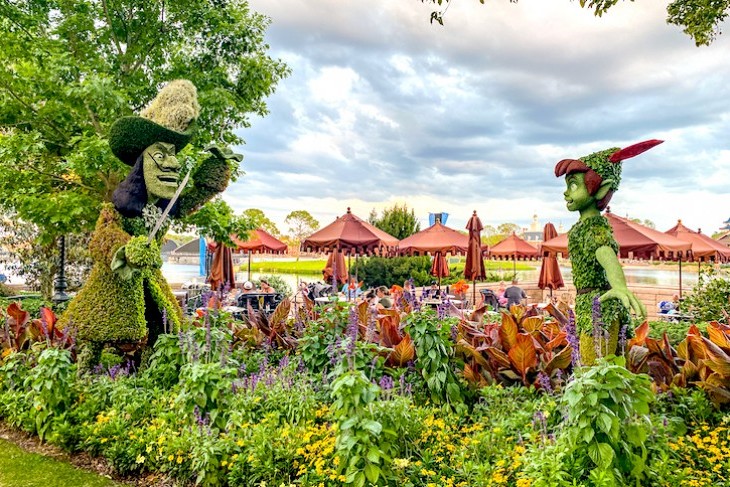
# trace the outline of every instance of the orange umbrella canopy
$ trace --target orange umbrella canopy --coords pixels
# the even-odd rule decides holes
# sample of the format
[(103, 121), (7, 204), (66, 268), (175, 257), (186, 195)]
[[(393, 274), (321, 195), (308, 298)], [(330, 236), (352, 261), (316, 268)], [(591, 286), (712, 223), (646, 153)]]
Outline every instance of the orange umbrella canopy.
[[(549, 289), (554, 290), (564, 287), (564, 282), (559, 267), (556, 254), (543, 250), (543, 257), (537, 286), (541, 289)], [(547, 223), (544, 228), (543, 233), (543, 241), (547, 241), (557, 236), (557, 231), (552, 223)]]
[(286, 253), (287, 249), (287, 245), (274, 237), (263, 229), (259, 228), (250, 232), (248, 239), (244, 241), (235, 236), (231, 236), (232, 241), (236, 244), (237, 250), (255, 253)]
[(465, 278), (473, 281), (479, 279), (485, 279), (486, 275), (484, 263), (482, 256), (481, 240), (480, 233), (483, 228), (483, 226), (475, 211), (465, 227), (469, 231), (468, 240), (468, 247), (464, 272)]
[(727, 262), (730, 258), (730, 248), (702, 233), (699, 230), (695, 232), (684, 225), (680, 219), (674, 227), (664, 232), (686, 242), (692, 243), (692, 259), (703, 260), (713, 260), (719, 262)]
[[(623, 258), (627, 258), (631, 252), (635, 258), (647, 258), (652, 257), (670, 259), (676, 259), (681, 252), (684, 259), (691, 247), (690, 243), (680, 240), (670, 235), (618, 216), (607, 211), (604, 215), (608, 220), (613, 230), (614, 237), (620, 247), (619, 254)], [(543, 243), (542, 247), (543, 251), (560, 252), (567, 255), (568, 251), (568, 238), (566, 233)]]
[(383, 254), (395, 251), (398, 245), (398, 239), (379, 229), (351, 213), (351, 209), (347, 207), (347, 213), (327, 226), (319, 230), (304, 240), (301, 245), (302, 250), (320, 252), (340, 250), (350, 255), (357, 255), (377, 253)]
[(527, 259), (536, 258), (540, 255), (537, 249), (526, 241), (512, 233), (512, 234), (492, 247), (489, 252), (489, 255), (493, 257), (498, 257), (518, 259)]
[(431, 226), (400, 241), (399, 248), (400, 255), (415, 255), (431, 253), (449, 253), (454, 254), (458, 253), (462, 254), (467, 252), (468, 246), (468, 236), (450, 228), (437, 221)]

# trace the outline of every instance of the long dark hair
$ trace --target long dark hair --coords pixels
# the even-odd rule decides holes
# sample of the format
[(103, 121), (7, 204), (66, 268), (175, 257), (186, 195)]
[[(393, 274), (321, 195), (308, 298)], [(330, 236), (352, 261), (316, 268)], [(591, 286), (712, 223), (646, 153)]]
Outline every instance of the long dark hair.
[[(112, 201), (116, 209), (125, 217), (137, 217), (142, 215), (142, 211), (148, 201), (147, 190), (144, 178), (144, 159), (142, 153), (137, 159), (129, 174), (118, 186), (115, 190), (112, 196)], [(169, 202), (169, 199), (159, 199), (155, 205), (164, 210)], [(170, 216), (178, 216), (179, 199), (170, 211)]]

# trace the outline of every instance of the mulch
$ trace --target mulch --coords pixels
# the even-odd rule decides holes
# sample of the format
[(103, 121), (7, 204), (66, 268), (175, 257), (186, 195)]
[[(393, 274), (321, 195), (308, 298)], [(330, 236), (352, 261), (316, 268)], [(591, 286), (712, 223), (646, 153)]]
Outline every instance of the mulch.
[(121, 477), (115, 473), (109, 462), (102, 458), (93, 457), (86, 453), (69, 453), (54, 445), (41, 442), (38, 437), (13, 428), (0, 421), (0, 438), (16, 445), (25, 451), (42, 455), (63, 462), (71, 464), (83, 470), (103, 476), (123, 485), (138, 487), (173, 487), (181, 485), (180, 482), (158, 474), (150, 474), (138, 477)]

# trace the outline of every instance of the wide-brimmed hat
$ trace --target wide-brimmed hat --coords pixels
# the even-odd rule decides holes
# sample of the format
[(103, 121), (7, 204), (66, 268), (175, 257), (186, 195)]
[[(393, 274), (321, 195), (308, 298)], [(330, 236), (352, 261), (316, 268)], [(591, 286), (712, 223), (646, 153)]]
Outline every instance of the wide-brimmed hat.
[(158, 94), (148, 107), (141, 112), (139, 116), (126, 116), (116, 120), (110, 129), (109, 138), (109, 144), (112, 151), (121, 161), (128, 165), (133, 165), (145, 149), (156, 142), (168, 143), (174, 145), (177, 153), (183, 149), (190, 141), (194, 133), (195, 125), (200, 109), (197, 100), (197, 91), (194, 85), (188, 80), (176, 80), (167, 84)]
[(184, 148), (190, 141), (194, 133), (194, 127), (192, 123), (186, 132), (179, 132), (169, 129), (150, 120), (137, 116), (128, 116), (116, 120), (110, 129), (109, 144), (114, 155), (127, 165), (133, 166), (138, 158), (146, 148), (157, 142), (173, 144), (178, 152)]

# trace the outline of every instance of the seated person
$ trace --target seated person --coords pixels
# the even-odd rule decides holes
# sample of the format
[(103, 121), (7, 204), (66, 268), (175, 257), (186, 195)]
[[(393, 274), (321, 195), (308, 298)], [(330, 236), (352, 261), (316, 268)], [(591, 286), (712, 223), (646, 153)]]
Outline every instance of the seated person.
[(379, 307), (386, 309), (390, 309), (393, 304), (392, 300), (390, 296), (390, 292), (385, 286), (381, 286), (376, 289), (376, 294), (378, 298), (378, 303)]
[(245, 281), (242, 287), (243, 287), (242, 293), (245, 294), (255, 293), (254, 286), (252, 282), (250, 281)]
[(427, 297), (433, 299), (439, 299), (441, 296), (441, 292), (438, 286), (438, 285), (437, 281), (432, 281), (432, 283), (429, 289), (425, 290), (424, 291), (424, 297)]
[(507, 306), (508, 310), (512, 306), (522, 304), (522, 300), (528, 298), (524, 290), (518, 286), (518, 282), (517, 278), (512, 280), (512, 285), (505, 290), (504, 295), (507, 300)]
[(504, 295), (506, 288), (504, 281), (500, 281), (499, 286), (496, 293), (499, 304), (499, 306), (504, 307), (508, 306), (507, 305), (508, 300)]
[(269, 285), (268, 281), (267, 280), (262, 278), (261, 280), (260, 278), (260, 292), (269, 294), (271, 293), (275, 293), (275, 291), (273, 287)]
[(658, 305), (658, 312), (661, 314), (675, 314), (679, 313), (679, 297), (675, 294), (673, 297), (673, 301), (661, 301)]
[(341, 293), (342, 291), (348, 299), (353, 299), (359, 297), (362, 293), (361, 285), (356, 281), (355, 277), (350, 277), (349, 283), (345, 283), (342, 287)]

